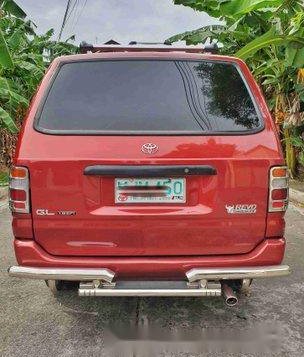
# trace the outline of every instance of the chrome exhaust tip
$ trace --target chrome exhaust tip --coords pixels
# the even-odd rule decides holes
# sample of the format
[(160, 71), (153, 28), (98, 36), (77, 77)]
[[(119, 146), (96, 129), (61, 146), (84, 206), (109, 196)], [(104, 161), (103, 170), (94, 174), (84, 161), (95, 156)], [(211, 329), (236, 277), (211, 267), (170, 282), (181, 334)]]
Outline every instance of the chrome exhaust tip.
[(236, 295), (231, 287), (225, 283), (222, 283), (222, 294), (224, 299), (227, 306), (231, 307), (235, 306), (238, 302), (238, 299)]

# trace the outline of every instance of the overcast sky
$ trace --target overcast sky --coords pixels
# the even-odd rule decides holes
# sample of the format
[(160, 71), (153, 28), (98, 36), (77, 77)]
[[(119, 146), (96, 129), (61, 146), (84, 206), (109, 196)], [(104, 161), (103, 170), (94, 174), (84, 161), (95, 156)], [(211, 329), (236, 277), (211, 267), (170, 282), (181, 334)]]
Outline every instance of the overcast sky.
[[(205, 13), (195, 11), (190, 8), (179, 5), (174, 5), (172, 0), (71, 0), (72, 8), (75, 2), (75, 7), (68, 20), (62, 38), (65, 39), (75, 33), (77, 44), (83, 40), (92, 43), (102, 43), (112, 38), (124, 44), (132, 40), (146, 42), (162, 42), (167, 38), (173, 35), (184, 31), (198, 28), (202, 26), (217, 23)], [(53, 27), (57, 37), (60, 29), (67, 1), (68, 0), (16, 0), (38, 27), (37, 32), (42, 33)]]

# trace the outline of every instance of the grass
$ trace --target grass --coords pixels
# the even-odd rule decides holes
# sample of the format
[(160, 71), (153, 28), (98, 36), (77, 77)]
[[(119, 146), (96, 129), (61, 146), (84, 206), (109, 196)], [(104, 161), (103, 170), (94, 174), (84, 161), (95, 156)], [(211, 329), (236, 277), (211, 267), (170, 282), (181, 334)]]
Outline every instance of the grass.
[(0, 171), (0, 186), (4, 186), (8, 185), (9, 179), (9, 177), (8, 172), (4, 172)]

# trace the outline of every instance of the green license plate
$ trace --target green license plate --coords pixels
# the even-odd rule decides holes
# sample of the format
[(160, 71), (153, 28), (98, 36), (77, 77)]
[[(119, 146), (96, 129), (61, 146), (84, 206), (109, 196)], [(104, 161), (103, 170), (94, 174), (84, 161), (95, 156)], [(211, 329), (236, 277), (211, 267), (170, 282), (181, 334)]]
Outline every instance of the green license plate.
[(186, 182), (185, 178), (115, 178), (115, 203), (186, 203)]

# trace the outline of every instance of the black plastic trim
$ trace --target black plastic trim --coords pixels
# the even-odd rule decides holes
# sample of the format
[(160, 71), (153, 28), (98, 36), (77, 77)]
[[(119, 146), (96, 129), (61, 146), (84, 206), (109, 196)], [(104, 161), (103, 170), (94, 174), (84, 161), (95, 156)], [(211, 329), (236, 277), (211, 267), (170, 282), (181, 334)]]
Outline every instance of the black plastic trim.
[(112, 176), (113, 177), (148, 177), (177, 176), (200, 175), (217, 175), (217, 170), (213, 166), (205, 165), (172, 165), (168, 166), (150, 165), (134, 165), (130, 166), (122, 165), (92, 165), (94, 166), (89, 166), (84, 169), (84, 175)]

